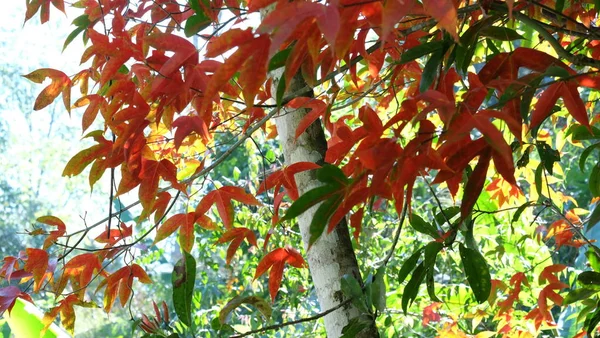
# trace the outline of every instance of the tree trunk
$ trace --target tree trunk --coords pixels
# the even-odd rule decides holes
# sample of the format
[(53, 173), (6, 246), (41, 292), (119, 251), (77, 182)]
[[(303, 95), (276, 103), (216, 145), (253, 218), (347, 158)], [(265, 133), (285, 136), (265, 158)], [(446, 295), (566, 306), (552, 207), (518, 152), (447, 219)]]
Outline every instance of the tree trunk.
[[(320, 204), (313, 207), (298, 217), (299, 226), (304, 245), (307, 252), (307, 259), (310, 271), (317, 294), (321, 312), (333, 308), (341, 303), (345, 298), (341, 290), (341, 277), (347, 274), (354, 276), (358, 281), (362, 283), (357, 261), (350, 237), (346, 220), (342, 220), (330, 234), (325, 233), (308, 249), (310, 235), (309, 228), (315, 212)], [(299, 137), (295, 139), (295, 133), (299, 123), (306, 113), (306, 109), (301, 108), (293, 110), (282, 109), (281, 113), (275, 119), (279, 140), (282, 145), (286, 164), (290, 165), (297, 162), (311, 162), (323, 164), (327, 145), (323, 128), (319, 119), (314, 123)], [(362, 313), (351, 303), (323, 317), (328, 338), (335, 338), (341, 336), (342, 329), (347, 325), (352, 318), (358, 317)], [(296, 174), (295, 178), (300, 195), (323, 184), (316, 179), (314, 171)], [(305, 80), (298, 74), (291, 82), (287, 92), (295, 92), (306, 86)], [(378, 333), (374, 323), (368, 328), (363, 330), (357, 337), (379, 337)], [(273, 75), (275, 89), (277, 80), (281, 77), (282, 70)], [(302, 95), (306, 96), (312, 96), (312, 91)]]

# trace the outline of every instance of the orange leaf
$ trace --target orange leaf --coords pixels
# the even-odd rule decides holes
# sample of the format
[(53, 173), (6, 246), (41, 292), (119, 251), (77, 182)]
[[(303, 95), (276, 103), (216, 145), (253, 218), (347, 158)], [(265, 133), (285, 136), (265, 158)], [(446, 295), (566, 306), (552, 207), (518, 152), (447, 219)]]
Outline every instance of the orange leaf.
[(292, 200), (296, 200), (298, 197), (298, 192), (295, 178), (295, 174), (309, 170), (313, 170), (321, 167), (317, 164), (312, 162), (298, 162), (278, 170), (270, 174), (260, 185), (256, 194), (258, 195), (274, 187), (276, 192), (283, 186)]
[(140, 201), (144, 209), (149, 208), (153, 205), (158, 192), (159, 180), (161, 176), (165, 180), (170, 182), (173, 187), (181, 191), (185, 191), (185, 188), (177, 181), (177, 167), (170, 161), (166, 159), (160, 161), (149, 160), (142, 158), (142, 168), (140, 174), (141, 184), (140, 182), (139, 195)]
[(311, 111), (305, 115), (298, 124), (295, 134), (296, 139), (314, 122), (322, 115), (326, 112), (327, 105), (322, 101), (314, 98), (304, 97), (297, 97), (290, 101), (287, 106), (292, 109), (297, 109), (302, 108), (311, 109)]
[(218, 212), (227, 230), (228, 229), (232, 228), (233, 222), (233, 208), (231, 202), (232, 200), (236, 200), (245, 204), (250, 205), (260, 206), (261, 204), (254, 196), (245, 192), (242, 188), (231, 186), (226, 186), (210, 192), (202, 198), (195, 211), (197, 215), (205, 214), (209, 210), (212, 205), (216, 205)]
[(154, 241), (155, 244), (170, 236), (174, 231), (178, 229), (180, 230), (179, 239), (182, 248), (188, 252), (190, 252), (193, 246), (194, 240), (194, 225), (196, 221), (196, 217), (195, 213), (191, 212), (189, 213), (185, 213), (177, 214), (171, 217), (160, 226), (157, 231), (156, 237)]
[(46, 276), (47, 271), (49, 266), (49, 257), (47, 252), (41, 249), (28, 248), (26, 249), (27, 259), (24, 266), (24, 270), (31, 273), (33, 276), (34, 282), (34, 292), (39, 291)]
[(34, 106), (34, 110), (41, 110), (53, 102), (62, 92), (65, 107), (70, 113), (70, 91), (71, 79), (64, 73), (57, 70), (47, 68), (43, 68), (22, 76), (33, 82), (41, 84), (47, 77), (52, 80), (51, 84), (46, 87), (37, 97)]
[(585, 105), (577, 89), (577, 85), (573, 80), (568, 82), (564, 82), (561, 90), (561, 94), (564, 103), (571, 116), (581, 124), (585, 126), (590, 127), (589, 119)]
[(382, 14), (382, 33), (381, 40), (385, 41), (395, 25), (413, 9), (415, 2), (414, 0), (389, 0), (384, 3)]
[(439, 26), (445, 30), (458, 42), (457, 27), (457, 12), (455, 7), (453, 1), (449, 0), (423, 0), (423, 6), (426, 13), (430, 15), (438, 21)]
[(544, 283), (547, 281), (549, 283), (560, 283), (559, 279), (554, 275), (557, 273), (567, 268), (566, 267), (566, 266), (562, 264), (554, 264), (544, 268), (542, 272), (540, 273), (539, 278), (539, 284)]
[(89, 307), (94, 306), (90, 303), (87, 303), (80, 300), (76, 294), (71, 294), (59, 302), (57, 306), (53, 308), (48, 312), (44, 314), (42, 321), (44, 327), (41, 331), (42, 336), (53, 322), (56, 317), (60, 314), (61, 318), (61, 323), (66, 330), (71, 334), (75, 333), (74, 332), (75, 319), (75, 312), (73, 306), (78, 305)]

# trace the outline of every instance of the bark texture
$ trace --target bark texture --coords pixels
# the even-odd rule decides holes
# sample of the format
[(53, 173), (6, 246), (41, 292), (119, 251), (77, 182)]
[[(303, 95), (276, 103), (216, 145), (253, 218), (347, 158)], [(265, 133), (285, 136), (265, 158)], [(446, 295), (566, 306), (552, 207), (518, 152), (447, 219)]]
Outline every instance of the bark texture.
[[(348, 273), (362, 282), (358, 265), (350, 237), (347, 224), (344, 218), (331, 234), (324, 233), (312, 246), (307, 252), (307, 259), (311, 275), (317, 294), (321, 310), (325, 311), (338, 305), (345, 299), (341, 289), (341, 277)], [(277, 127), (279, 140), (282, 145), (286, 164), (288, 165), (298, 162), (307, 161), (322, 164), (324, 160), (327, 144), (320, 120), (312, 124), (299, 138), (295, 139), (295, 132), (299, 123), (308, 110), (302, 109), (288, 110), (283, 109), (275, 121)], [(361, 315), (360, 311), (351, 303), (323, 317), (328, 338), (336, 338), (340, 336), (343, 328), (348, 324), (351, 319)], [(323, 184), (316, 179), (314, 171), (295, 174), (298, 188), (300, 195)], [(307, 250), (310, 236), (309, 228), (318, 204), (297, 218), (305, 249)], [(298, 74), (291, 82), (287, 92), (294, 92), (306, 86), (305, 80)], [(379, 337), (377, 330), (374, 325), (362, 331), (357, 337)], [(273, 74), (274, 79), (280, 78), (282, 73)], [(311, 91), (303, 96), (312, 96)]]

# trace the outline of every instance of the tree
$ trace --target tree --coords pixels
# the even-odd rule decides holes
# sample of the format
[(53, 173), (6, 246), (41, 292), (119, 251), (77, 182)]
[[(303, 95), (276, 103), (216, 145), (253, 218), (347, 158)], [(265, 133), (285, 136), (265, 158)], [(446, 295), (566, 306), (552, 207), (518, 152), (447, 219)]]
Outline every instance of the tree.
[[(2, 310), (9, 309), (15, 298), (42, 291), (57, 294), (56, 305), (47, 312), (47, 324), (59, 316), (66, 329), (74, 331), (74, 306), (92, 306), (96, 296), (85, 295), (92, 285), (103, 292), (104, 311), (110, 312), (117, 298), (124, 307), (140, 284), (153, 281), (138, 260), (137, 246), (153, 235), (155, 245), (177, 232), (183, 256), (174, 267), (172, 304), (178, 324), (172, 325), (168, 303), (150, 318), (144, 314), (138, 326), (152, 335), (195, 334), (193, 301), (197, 262), (193, 255), (197, 237), (214, 235), (219, 246), (227, 243), (226, 264), (259, 251), (259, 262), (238, 272), (258, 279), (268, 274), (269, 303), (258, 294), (232, 296), (212, 326), (226, 334), (233, 332), (227, 315), (248, 304), (270, 318), (286, 273), (308, 266), (321, 313), (304, 319), (260, 327), (237, 336), (266, 332), (323, 317), (327, 336), (376, 336), (435, 329), (440, 335), (493, 334), (532, 336), (553, 329), (560, 306), (581, 302), (580, 335), (593, 332), (600, 316), (595, 298), (600, 279), (600, 249), (583, 235), (600, 220), (600, 208), (591, 209), (600, 193), (600, 163), (594, 156), (600, 134), (595, 104), (600, 86), (596, 21), (598, 5), (591, 1), (412, 1), (209, 1), (83, 0), (71, 5), (79, 13), (64, 48), (81, 35), (88, 47), (81, 57), (87, 68), (73, 75), (45, 67), (23, 76), (34, 82), (52, 81), (38, 95), (33, 110), (40, 110), (61, 96), (66, 110), (81, 117), (83, 132), (92, 145), (76, 154), (66, 165), (63, 176), (81, 175), (87, 167), (91, 187), (104, 175), (110, 175), (109, 217), (78, 231), (69, 231), (66, 223), (51, 215), (37, 220), (51, 228), (42, 247), (4, 258), (3, 277), (29, 280), (24, 291), (11, 285), (2, 289)], [(211, 173), (249, 139), (255, 144), (266, 168), (262, 145), (277, 136), (285, 161), (263, 171), (261, 181), (211, 178)], [(560, 248), (586, 246), (591, 271), (572, 271), (568, 277)], [(576, 199), (563, 174), (573, 161), (579, 164), (577, 179), (589, 171), (586, 189), (593, 200)], [(65, 12), (63, 0), (27, 1), (26, 22), (39, 12), (43, 24), (56, 9)], [(396, 318), (419, 308), (423, 328), (392, 325)], [(116, 198), (136, 192), (138, 201), (123, 208), (111, 209)], [(82, 240), (96, 227), (104, 228), (92, 248), (81, 247)], [(135, 209), (135, 221), (122, 220), (122, 212)], [(237, 135), (224, 152), (222, 135)], [(180, 198), (187, 207), (171, 212)], [(79, 88), (80, 97), (71, 101), (72, 88)], [(576, 277), (579, 285), (568, 285)]]

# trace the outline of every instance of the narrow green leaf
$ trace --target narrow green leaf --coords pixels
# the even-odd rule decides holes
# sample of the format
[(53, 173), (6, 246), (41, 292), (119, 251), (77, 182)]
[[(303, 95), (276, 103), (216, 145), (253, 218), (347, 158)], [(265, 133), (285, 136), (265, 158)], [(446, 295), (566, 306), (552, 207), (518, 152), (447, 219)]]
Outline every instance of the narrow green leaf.
[(341, 290), (347, 297), (352, 299), (352, 303), (363, 312), (368, 312), (365, 302), (364, 295), (361, 287), (359, 283), (354, 276), (346, 274), (342, 277), (341, 282)]
[(310, 231), (309, 247), (322, 235), (327, 225), (330, 218), (337, 209), (341, 203), (343, 199), (343, 195), (338, 194), (327, 200), (322, 203), (317, 209), (310, 224), (309, 233)]
[(480, 35), (483, 36), (492, 38), (496, 40), (505, 41), (511, 41), (521, 39), (526, 39), (514, 30), (506, 27), (493, 26), (489, 26), (484, 28), (480, 31)]
[(278, 108), (282, 106), (285, 93), (286, 89), (286, 86), (285, 75), (282, 75), (277, 85), (276, 96), (276, 104)]
[(302, 195), (295, 201), (293, 203), (287, 211), (285, 215), (280, 219), (280, 223), (284, 221), (293, 219), (300, 215), (313, 206), (326, 199), (332, 196), (332, 195), (338, 188), (334, 186), (326, 185), (319, 187), (315, 188), (307, 192)]
[(587, 288), (581, 288), (573, 290), (572, 290), (564, 297), (563, 304), (565, 306), (582, 300), (587, 299), (599, 292), (600, 292), (600, 290), (598, 290)]
[(591, 229), (599, 223), (600, 223), (600, 204), (597, 204), (590, 216), (588, 220), (588, 222), (587, 231), (591, 230)]
[(288, 57), (291, 52), (292, 48), (287, 48), (278, 52), (273, 56), (269, 62), (268, 69), (268, 71), (272, 71), (279, 68), (284, 67), (286, 63)]
[(491, 279), (488, 266), (484, 258), (479, 251), (468, 248), (461, 243), (459, 249), (462, 263), (467, 279), (476, 299), (480, 303), (485, 302), (489, 297), (491, 290)]
[(436, 213), (435, 218), (436, 223), (440, 226), (445, 225), (449, 220), (451, 223), (453, 218), (460, 213), (460, 207), (456, 206), (452, 206), (447, 208), (445, 208), (442, 213), (442, 211)]
[(432, 53), (429, 59), (425, 65), (423, 69), (419, 90), (422, 94), (423, 93), (428, 90), (433, 83), (438, 74), (445, 50), (444, 48), (436, 50)]
[(542, 187), (543, 187), (542, 183), (542, 179), (544, 167), (544, 163), (540, 163), (536, 169), (534, 176), (534, 182), (535, 180), (537, 194), (541, 196), (542, 194)]
[(194, 15), (188, 18), (185, 23), (184, 32), (186, 37), (190, 37), (196, 34), (201, 31), (207, 27), (211, 24), (211, 20), (203, 11), (199, 11)]
[(378, 269), (374, 277), (373, 284), (372, 282), (370, 293), (371, 302), (377, 311), (381, 313), (385, 310), (386, 306), (386, 294), (385, 273), (386, 268), (385, 265)]
[(600, 301), (594, 312), (586, 317), (586, 319), (584, 323), (584, 327), (585, 327), (587, 332), (593, 332), (600, 321)]
[(346, 176), (341, 169), (334, 165), (328, 164), (324, 164), (321, 168), (317, 169), (316, 174), (317, 179), (322, 182), (327, 184), (331, 184), (339, 186), (344, 186), (348, 184), (349, 180)]
[(428, 269), (427, 272), (427, 276), (426, 283), (427, 291), (429, 295), (431, 300), (434, 302), (440, 302), (440, 299), (436, 296), (435, 292), (434, 273), (434, 269)]
[(414, 269), (424, 250), (424, 247), (421, 247), (410, 256), (404, 263), (398, 274), (398, 283), (403, 283), (406, 278), (410, 272)]
[(580, 171), (584, 172), (585, 170), (585, 166), (587, 159), (592, 152), (596, 149), (600, 149), (600, 143), (596, 143), (588, 147), (581, 153), (579, 161), (579, 165)]
[(600, 196), (600, 162), (598, 162), (592, 169), (588, 182), (589, 188), (592, 195), (592, 196), (596, 197)]
[(87, 29), (87, 27), (85, 26), (79, 26), (73, 30), (67, 37), (65, 40), (62, 51), (64, 52), (64, 51), (67, 47), (79, 34)]
[(192, 302), (196, 273), (196, 262), (193, 256), (186, 252), (183, 252), (184, 256), (175, 265), (172, 275), (172, 281), (173, 291), (172, 293), (174, 309), (180, 321), (189, 327), (192, 325)]
[(432, 241), (426, 245), (424, 251), (425, 253), (425, 257), (423, 262), (424, 266), (428, 269), (433, 269), (434, 267), (437, 255), (439, 252), (443, 247), (443, 243)]
[(572, 141), (579, 141), (596, 139), (600, 139), (600, 129), (596, 127), (591, 127), (591, 131), (586, 127), (582, 125), (575, 125), (567, 131), (566, 136), (570, 134), (572, 135)]
[(415, 269), (412, 274), (411, 278), (405, 287), (402, 297), (402, 307), (405, 314), (408, 308), (416, 298), (421, 284), (426, 275), (427, 270), (422, 262)]
[(439, 238), (439, 235), (437, 229), (431, 224), (425, 221), (419, 216), (418, 215), (413, 213), (410, 217), (410, 222), (411, 226), (414, 230), (419, 232), (430, 236), (434, 238)]
[(580, 283), (585, 286), (596, 285), (600, 285), (600, 274), (599, 272), (591, 271), (584, 271), (578, 275), (577, 280)]
[(525, 209), (535, 204), (535, 202), (531, 201), (529, 201), (520, 206), (519, 207), (515, 212), (511, 221), (511, 226), (514, 222), (518, 221), (521, 215)]
[(563, 78), (567, 78), (571, 76), (569, 73), (565, 68), (557, 66), (551, 66), (545, 71), (544, 76), (557, 77), (562, 79)]
[(400, 63), (403, 64), (414, 60), (429, 54), (435, 51), (440, 50), (444, 48), (444, 41), (434, 41), (427, 43), (422, 44), (405, 51), (401, 56)]

